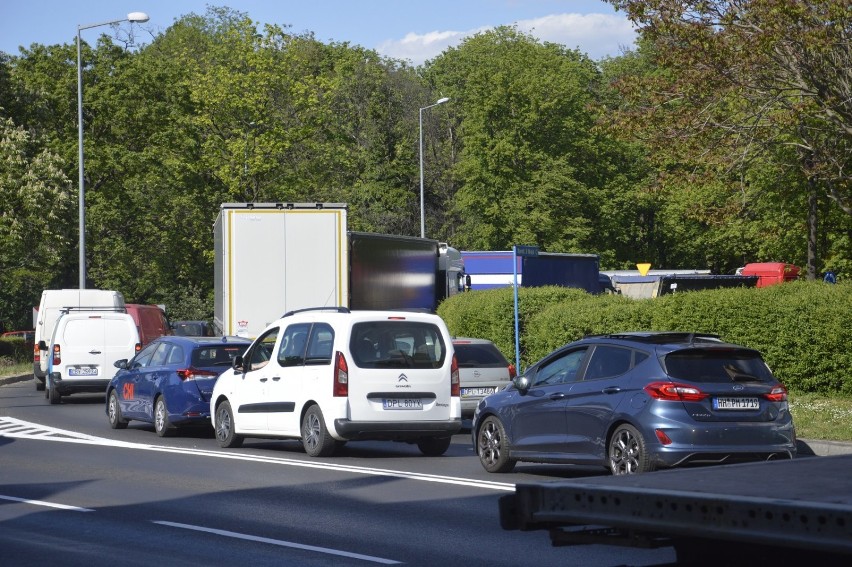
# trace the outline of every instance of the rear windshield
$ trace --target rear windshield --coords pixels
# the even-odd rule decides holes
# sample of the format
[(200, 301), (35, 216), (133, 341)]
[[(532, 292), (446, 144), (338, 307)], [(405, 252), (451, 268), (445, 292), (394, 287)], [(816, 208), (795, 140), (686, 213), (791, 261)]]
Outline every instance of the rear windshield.
[(392, 320), (355, 323), (350, 341), (350, 350), (357, 366), (364, 368), (418, 368), (427, 369), (443, 367), (447, 349), (439, 328), (432, 323)]
[(243, 354), (248, 345), (222, 344), (195, 348), (192, 353), (191, 366), (196, 367), (223, 366), (230, 366), (235, 356)]
[(686, 349), (673, 352), (666, 356), (663, 363), (666, 371), (672, 378), (697, 382), (721, 383), (740, 382), (772, 382), (776, 381), (769, 369), (759, 354), (755, 351), (744, 349), (740, 350), (732, 349), (719, 350), (715, 349)]
[(507, 367), (508, 363), (500, 351), (492, 344), (460, 343), (454, 343), (454, 348), (458, 364), (460, 368), (490, 368)]

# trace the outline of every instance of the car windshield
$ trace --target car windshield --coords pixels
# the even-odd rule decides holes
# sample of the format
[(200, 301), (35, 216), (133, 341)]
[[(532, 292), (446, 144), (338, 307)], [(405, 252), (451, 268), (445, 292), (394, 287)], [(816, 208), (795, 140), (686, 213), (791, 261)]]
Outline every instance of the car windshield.
[(453, 343), (458, 364), (460, 368), (494, 368), (507, 367), (508, 363), (501, 353), (494, 345), (481, 343)]
[(764, 383), (776, 381), (769, 369), (759, 354), (755, 351), (744, 349), (683, 349), (671, 353), (664, 357), (664, 366), (667, 372), (672, 378), (697, 382), (723, 383), (730, 382), (760, 382)]
[(199, 347), (193, 350), (191, 365), (195, 367), (224, 366), (231, 366), (234, 357), (243, 353), (248, 345), (231, 345), (220, 345)]

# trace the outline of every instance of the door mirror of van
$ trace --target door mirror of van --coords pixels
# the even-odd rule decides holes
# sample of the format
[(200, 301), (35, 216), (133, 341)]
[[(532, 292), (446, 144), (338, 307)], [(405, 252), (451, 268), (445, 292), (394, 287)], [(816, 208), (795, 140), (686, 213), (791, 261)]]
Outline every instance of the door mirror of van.
[(38, 344), (39, 350), (45, 351), (48, 350), (48, 347), (45, 341), (44, 340), (40, 340)]
[(117, 368), (124, 370), (128, 368), (128, 360), (126, 359), (121, 359), (114, 362), (114, 366)]
[(524, 395), (528, 392), (530, 387), (530, 383), (529, 378), (525, 375), (516, 377), (513, 381), (513, 384), (520, 394)]
[(243, 355), (238, 355), (234, 357), (232, 366), (236, 373), (244, 373), (243, 363), (244, 365)]

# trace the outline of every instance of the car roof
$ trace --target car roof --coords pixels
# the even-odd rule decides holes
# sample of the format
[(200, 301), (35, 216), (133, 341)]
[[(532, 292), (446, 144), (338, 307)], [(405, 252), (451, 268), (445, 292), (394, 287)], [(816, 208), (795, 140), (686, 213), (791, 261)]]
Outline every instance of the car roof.
[(353, 322), (401, 319), (417, 321), (430, 321), (441, 320), (439, 316), (425, 310), (421, 311), (407, 310), (350, 310), (344, 307), (318, 307), (316, 308), (308, 308), (287, 312), (278, 321), (286, 324), (290, 319), (297, 320), (314, 320), (319, 317), (329, 321), (336, 320), (342, 322), (346, 321)]
[(188, 345), (193, 348), (197, 346), (213, 346), (221, 344), (237, 344), (246, 345), (251, 343), (251, 339), (235, 336), (209, 337), (181, 336), (180, 335), (166, 335), (155, 338), (152, 342), (170, 342)]

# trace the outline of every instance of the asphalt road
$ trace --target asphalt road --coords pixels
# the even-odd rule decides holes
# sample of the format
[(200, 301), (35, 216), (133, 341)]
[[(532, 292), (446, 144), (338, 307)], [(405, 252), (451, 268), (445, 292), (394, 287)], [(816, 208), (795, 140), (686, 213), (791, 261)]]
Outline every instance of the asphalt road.
[(552, 547), (547, 532), (504, 531), (500, 528), (497, 499), (514, 491), (514, 484), (604, 476), (604, 470), (565, 466), (519, 465), (515, 473), (500, 475), (486, 474), (473, 454), (468, 433), (457, 435), (445, 457), (423, 457), (415, 446), (386, 442), (351, 442), (334, 458), (316, 460), (305, 455), (298, 441), (248, 440), (240, 450), (220, 450), (210, 430), (191, 431), (174, 438), (159, 439), (148, 425), (133, 423), (123, 431), (109, 429), (102, 396), (67, 396), (61, 405), (51, 406), (30, 380), (0, 385), (0, 564), (17, 565), (179, 564), (184, 565), (357, 565), (382, 564), (493, 566), (540, 565), (661, 565), (675, 561), (672, 549), (649, 550), (604, 546)]

